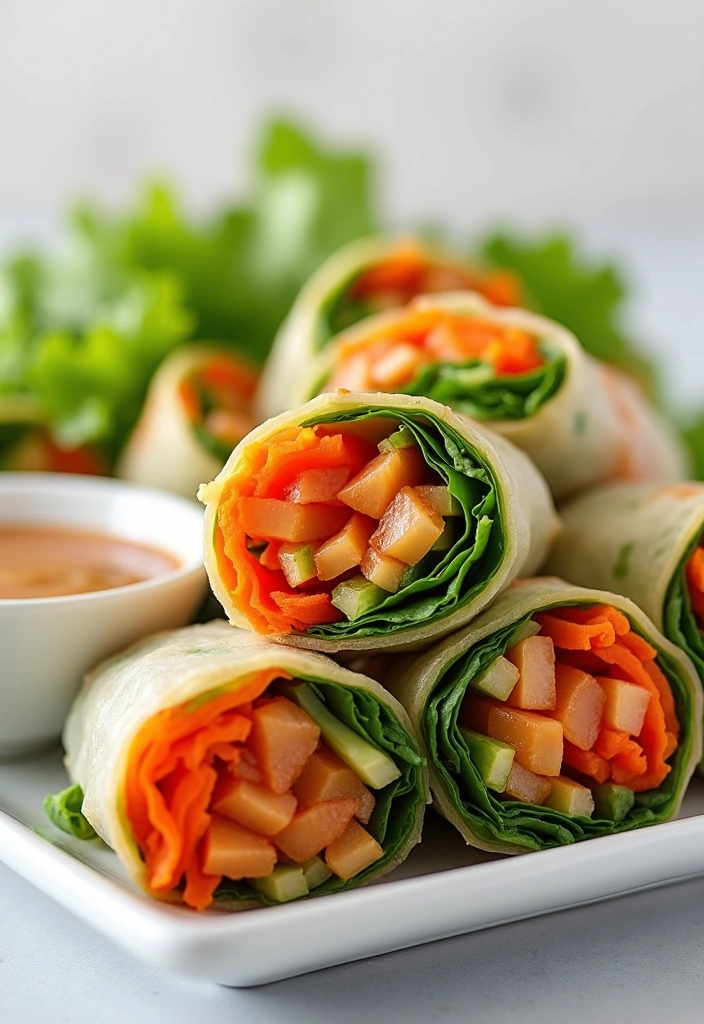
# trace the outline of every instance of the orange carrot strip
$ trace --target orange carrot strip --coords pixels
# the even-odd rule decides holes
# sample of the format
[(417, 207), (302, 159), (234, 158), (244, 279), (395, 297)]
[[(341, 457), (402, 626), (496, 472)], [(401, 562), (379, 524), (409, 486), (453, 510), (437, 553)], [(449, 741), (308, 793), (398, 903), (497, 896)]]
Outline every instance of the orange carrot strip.
[(541, 625), (543, 633), (552, 639), (556, 647), (586, 651), (609, 646), (615, 642), (615, 631), (613, 626), (610, 622), (596, 623), (589, 625), (582, 625), (559, 618), (548, 613), (540, 613), (533, 617)]
[(608, 761), (621, 751), (623, 747), (624, 741), (628, 741), (628, 736), (623, 732), (602, 726), (596, 741), (593, 745), (592, 750), (601, 757)]
[(287, 617), (300, 623), (296, 627), (300, 632), (307, 626), (339, 621), (344, 617), (340, 611), (331, 604), (331, 599), (329, 593), (297, 593), (291, 594), (281, 591), (275, 591), (270, 595)]
[(610, 772), (608, 762), (593, 751), (585, 751), (564, 740), (563, 763), (577, 771), (594, 779), (599, 783), (605, 782), (609, 778)]
[(617, 781), (616, 774), (620, 774), (622, 778), (644, 775), (648, 767), (645, 755), (640, 745), (634, 739), (626, 738), (620, 749), (611, 760), (611, 767), (612, 777)]
[(677, 739), (680, 733), (680, 726), (677, 718), (673, 693), (664, 674), (655, 661), (644, 662), (643, 667), (657, 688), (665, 719), (666, 729)]
[(656, 658), (657, 654), (657, 650), (642, 637), (636, 633), (631, 631), (620, 637), (619, 642), (636, 656), (643, 663), (650, 661)]
[(686, 570), (687, 578), (690, 586), (699, 591), (704, 593), (704, 548), (698, 546), (691, 556), (687, 563)]
[(278, 557), (279, 551), (283, 542), (276, 540), (270, 540), (267, 545), (261, 553), (259, 557), (259, 564), (263, 567), (267, 569), (276, 571), (281, 569)]

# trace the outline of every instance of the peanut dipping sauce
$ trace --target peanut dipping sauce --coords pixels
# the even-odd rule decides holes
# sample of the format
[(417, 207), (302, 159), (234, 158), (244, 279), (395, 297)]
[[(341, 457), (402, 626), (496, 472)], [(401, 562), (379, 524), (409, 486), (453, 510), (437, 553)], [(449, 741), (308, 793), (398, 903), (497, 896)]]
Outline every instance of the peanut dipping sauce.
[(106, 533), (56, 526), (0, 523), (0, 599), (29, 599), (72, 595), (110, 589), (140, 582), (174, 570), (181, 564), (177, 558), (161, 550)]

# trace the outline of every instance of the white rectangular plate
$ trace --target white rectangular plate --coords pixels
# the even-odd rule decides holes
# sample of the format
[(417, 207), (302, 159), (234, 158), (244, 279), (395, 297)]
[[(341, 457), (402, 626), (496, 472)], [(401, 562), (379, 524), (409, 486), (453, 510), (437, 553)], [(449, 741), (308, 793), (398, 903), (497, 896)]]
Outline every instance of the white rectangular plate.
[(235, 986), (261, 984), (333, 965), (626, 893), (704, 873), (704, 781), (694, 780), (678, 821), (554, 850), (508, 858), (494, 857), (466, 848), (457, 833), (432, 813), (428, 814), (424, 841), (395, 873), (367, 888), (283, 906), (232, 914), (213, 912), (202, 914), (151, 900), (131, 886), (114, 854), (98, 840), (86, 843), (67, 837), (47, 823), (42, 811), (42, 798), (68, 784), (57, 753), (29, 763), (0, 766), (0, 859), (82, 919), (136, 955), (183, 974)]

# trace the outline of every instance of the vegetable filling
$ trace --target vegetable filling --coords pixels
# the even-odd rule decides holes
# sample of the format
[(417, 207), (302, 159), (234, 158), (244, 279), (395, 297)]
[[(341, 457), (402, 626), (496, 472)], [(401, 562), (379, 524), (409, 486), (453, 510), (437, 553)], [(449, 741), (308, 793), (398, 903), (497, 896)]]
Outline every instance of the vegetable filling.
[(651, 821), (654, 813), (670, 797), (665, 783), (676, 765), (674, 757), (680, 745), (680, 719), (676, 706), (676, 691), (661, 666), (666, 658), (633, 629), (628, 618), (610, 605), (554, 607), (506, 630), (463, 660), (463, 684), (454, 671), (432, 700), (425, 723), (429, 745), (437, 751), (443, 777), (452, 778), (454, 800), (480, 836), (498, 838), (533, 850)]
[(342, 388), (354, 391), (381, 391), (422, 395), (443, 402), (460, 411), (486, 419), (518, 419), (532, 414), (557, 390), (564, 376), (564, 358), (525, 330), (492, 322), (477, 316), (440, 309), (415, 310), (411, 308), (385, 324), (349, 339), (342, 338), (332, 347), (332, 370), (318, 390), (327, 392)]
[[(338, 887), (390, 856), (410, 826), (408, 795), (417, 803), (422, 760), (409, 749), (400, 728), (366, 692), (353, 696), (331, 683), (297, 681), (277, 669), (256, 672), (234, 688), (158, 713), (141, 728), (131, 747), (125, 790), (125, 812), (145, 865), (149, 890), (160, 895), (180, 890), (186, 904), (202, 911), (217, 897), (275, 903)], [(348, 706), (357, 699), (374, 707), (361, 709), (387, 750), (375, 742), (358, 726), (347, 724), (335, 709)], [(401, 818), (395, 821), (390, 801), (400, 796)]]
[(243, 364), (224, 357), (213, 358), (190, 373), (180, 384), (180, 398), (189, 423), (200, 443), (217, 458), (224, 461), (236, 445), (256, 425), (249, 409), (257, 378), (254, 372)]
[(496, 306), (517, 306), (521, 304), (522, 294), (519, 278), (505, 270), (482, 271), (440, 261), (429, 256), (418, 243), (403, 242), (384, 260), (364, 270), (347, 283), (331, 304), (327, 314), (329, 333), (327, 338), (321, 339), (324, 345), (331, 337), (368, 316), (393, 307), (404, 306), (418, 295), (458, 291), (476, 291)]
[(386, 612), (412, 620), (414, 603), (427, 613), (455, 601), (472, 588), (467, 578), (473, 565), (484, 556), (495, 563), (496, 531), (491, 530), (496, 516), (495, 491), (487, 470), (473, 464), (471, 479), (456, 470), (470, 461), (452, 446), (454, 465), (448, 466), (448, 447), (433, 429), (380, 417), (360, 418), (365, 427), (356, 434), (347, 423), (291, 427), (262, 442), (249, 444), (240, 468), (226, 486), (218, 513), (214, 541), (221, 572), (237, 606), (258, 632), (279, 634), (322, 628), (329, 632), (353, 624), (370, 632), (383, 631)]

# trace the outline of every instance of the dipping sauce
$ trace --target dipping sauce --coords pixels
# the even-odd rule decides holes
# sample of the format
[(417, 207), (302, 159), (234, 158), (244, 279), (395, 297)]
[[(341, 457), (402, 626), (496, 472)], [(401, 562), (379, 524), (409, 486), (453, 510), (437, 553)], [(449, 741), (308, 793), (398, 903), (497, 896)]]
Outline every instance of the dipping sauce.
[(69, 528), (39, 525), (8, 524), (0, 524), (0, 599), (21, 599), (44, 598), (100, 591), (133, 584), (174, 570), (180, 566), (179, 560), (164, 551), (110, 534)]

